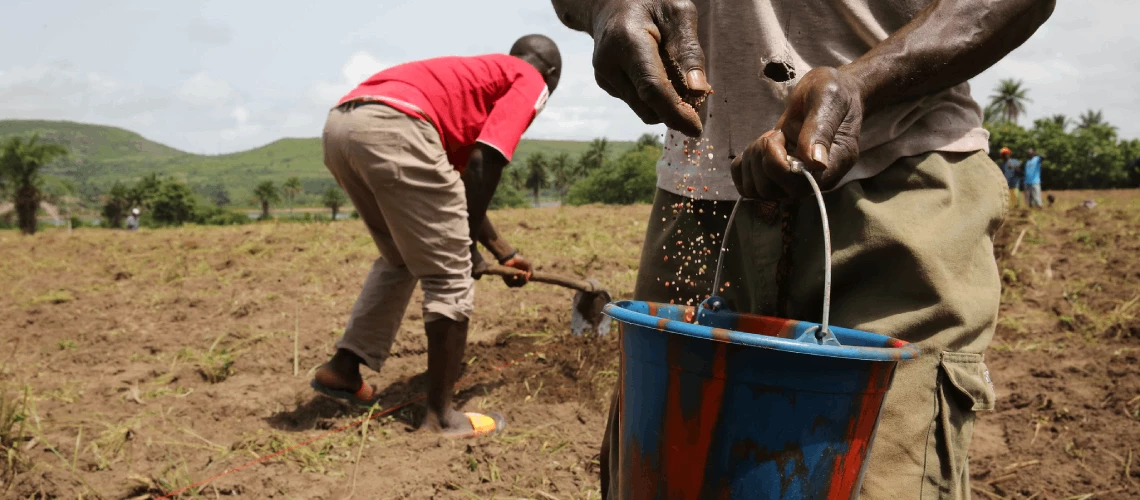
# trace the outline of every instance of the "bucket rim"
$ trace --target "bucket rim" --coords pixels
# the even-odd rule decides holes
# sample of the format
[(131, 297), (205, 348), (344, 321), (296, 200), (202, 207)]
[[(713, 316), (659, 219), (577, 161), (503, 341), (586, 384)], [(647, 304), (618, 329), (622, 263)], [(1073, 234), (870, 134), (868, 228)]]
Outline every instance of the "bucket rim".
[[(892, 362), (916, 359), (921, 355), (916, 345), (888, 336), (846, 328), (831, 326), (832, 331), (840, 336), (856, 336), (878, 338), (884, 341), (893, 340), (902, 344), (896, 347), (837, 346), (814, 344), (784, 338), (711, 327), (653, 316), (631, 310), (628, 306), (635, 303), (651, 304), (644, 301), (623, 300), (609, 303), (604, 308), (603, 313), (620, 322), (668, 333), (672, 333), (714, 341), (802, 354), (854, 360)], [(788, 320), (810, 326), (818, 326), (817, 323), (795, 320)]]

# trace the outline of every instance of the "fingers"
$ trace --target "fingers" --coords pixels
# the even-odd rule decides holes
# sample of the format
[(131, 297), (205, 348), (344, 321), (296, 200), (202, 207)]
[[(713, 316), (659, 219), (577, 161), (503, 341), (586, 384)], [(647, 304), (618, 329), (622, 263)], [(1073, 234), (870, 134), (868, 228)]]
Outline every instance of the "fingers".
[(791, 171), (791, 166), (788, 160), (788, 152), (786, 146), (786, 135), (781, 131), (775, 131), (765, 138), (763, 144), (762, 164), (760, 169), (763, 173), (764, 185), (758, 187), (758, 192), (767, 199), (776, 199), (792, 197), (796, 197), (803, 194), (806, 188), (806, 181), (798, 174)]
[[(671, 128), (692, 137), (701, 135), (702, 126), (698, 112), (681, 98), (662, 59), (662, 47), (663, 37), (668, 39), (677, 54), (685, 59), (687, 72), (692, 74), (692, 84), (703, 93), (708, 86), (703, 70), (695, 71), (699, 67), (703, 67), (703, 54), (698, 57), (692, 52), (700, 53), (695, 36), (695, 20), (691, 28), (673, 28), (676, 23), (671, 18), (664, 31), (651, 19), (647, 17), (620, 19), (614, 22), (614, 27), (598, 38), (593, 58), (596, 81), (607, 93), (624, 101), (647, 124), (664, 123)], [(687, 16), (685, 23), (690, 23)]]
[(787, 152), (783, 133), (777, 130), (770, 130), (748, 146), (744, 153), (733, 161), (732, 170), (733, 181), (742, 197), (755, 199), (778, 200), (794, 196), (804, 188), (800, 185), (805, 181), (790, 171), (790, 165), (787, 160)]
[(675, 66), (679, 79), (673, 84), (679, 93), (690, 94), (704, 94), (712, 90), (706, 79), (705, 68), (705, 57), (698, 38), (698, 13), (694, 4), (688, 0), (675, 0), (664, 3), (657, 24), (661, 26), (662, 44), (671, 64)]
[(613, 77), (617, 84), (612, 84), (603, 73), (596, 72), (595, 76), (596, 80), (600, 87), (612, 96), (622, 100), (627, 103), (631, 110), (646, 124), (652, 125), (661, 123), (661, 120), (655, 110), (641, 100), (631, 80), (623, 73), (618, 73)]
[[(789, 148), (791, 154), (802, 161), (824, 190), (834, 186), (853, 167), (859, 156), (858, 142), (862, 120), (861, 101), (857, 98), (853, 83), (842, 79), (836, 69), (820, 67), (809, 72), (799, 84), (778, 124), (779, 128), (792, 143)], [(799, 185), (798, 181), (788, 181)]]
[(699, 115), (695, 109), (681, 98), (668, 78), (665, 68), (657, 51), (650, 56), (640, 54), (626, 65), (626, 72), (630, 78), (638, 99), (650, 108), (659, 119), (658, 123), (663, 122), (672, 129), (676, 130), (690, 137), (699, 137), (703, 129)]
[(743, 155), (740, 155), (733, 158), (730, 167), (730, 171), (733, 182), (738, 192), (744, 198), (752, 198), (747, 194), (750, 187), (746, 186), (743, 180)]
[(838, 89), (834, 81), (824, 85), (820, 91), (809, 94), (806, 99), (805, 108), (808, 110), (796, 137), (796, 148), (798, 156), (809, 170), (815, 172), (822, 172), (832, 166), (829, 160), (829, 150), (834, 141), (837, 131), (845, 116), (847, 110), (838, 105), (839, 101), (834, 96)]

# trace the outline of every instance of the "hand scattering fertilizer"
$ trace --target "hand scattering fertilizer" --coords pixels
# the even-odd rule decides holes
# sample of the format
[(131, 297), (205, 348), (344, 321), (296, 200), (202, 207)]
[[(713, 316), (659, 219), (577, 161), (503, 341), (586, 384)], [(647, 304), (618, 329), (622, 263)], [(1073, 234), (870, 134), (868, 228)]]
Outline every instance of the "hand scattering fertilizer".
[[(857, 497), (885, 395), (898, 362), (918, 358), (917, 347), (893, 338), (829, 325), (831, 267), (829, 230), (823, 197), (815, 181), (797, 159), (792, 167), (808, 177), (819, 203), (823, 222), (826, 266), (821, 324), (730, 312), (715, 294), (696, 307), (632, 301), (610, 302), (604, 313), (618, 321), (622, 353), (619, 441), (621, 498), (683, 499), (849, 499)], [(720, 282), (720, 262), (718, 258), (714, 289)], [(731, 231), (736, 207), (727, 225)]]

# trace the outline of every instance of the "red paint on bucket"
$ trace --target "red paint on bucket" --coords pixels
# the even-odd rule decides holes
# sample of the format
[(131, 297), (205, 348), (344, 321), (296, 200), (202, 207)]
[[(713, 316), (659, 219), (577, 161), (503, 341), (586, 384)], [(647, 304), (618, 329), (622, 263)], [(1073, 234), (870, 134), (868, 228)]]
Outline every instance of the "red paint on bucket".
[[(707, 459), (721, 408), (725, 386), (726, 344), (716, 346), (711, 368), (713, 377), (702, 379), (699, 398), (701, 405), (696, 414), (685, 414), (682, 404), (681, 373), (679, 358), (681, 353), (671, 341), (669, 356), (670, 366), (665, 413), (664, 434), (661, 444), (663, 448), (664, 473), (668, 479), (671, 498), (699, 498), (703, 485)], [(686, 395), (689, 401), (695, 400), (697, 395)]]

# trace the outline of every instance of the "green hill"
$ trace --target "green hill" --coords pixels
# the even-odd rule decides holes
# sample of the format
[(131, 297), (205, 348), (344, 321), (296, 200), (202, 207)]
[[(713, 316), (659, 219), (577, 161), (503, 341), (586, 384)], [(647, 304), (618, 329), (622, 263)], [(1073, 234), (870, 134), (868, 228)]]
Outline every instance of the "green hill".
[[(62, 121), (0, 120), (0, 139), (14, 135), (40, 134), (41, 138), (67, 146), (73, 152), (70, 158), (56, 163), (47, 168), (47, 173), (71, 179), (86, 197), (93, 197), (117, 181), (129, 183), (152, 173), (181, 180), (205, 195), (224, 187), (235, 204), (249, 204), (253, 187), (261, 181), (270, 180), (280, 183), (290, 176), (300, 177), (304, 190), (301, 202), (315, 203), (318, 195), (335, 182), (324, 166), (319, 138), (294, 138), (282, 139), (255, 149), (224, 155), (202, 155), (187, 153), (150, 140), (134, 132), (114, 127)], [(516, 151), (515, 162), (522, 162), (532, 153), (556, 154), (564, 152), (576, 157), (588, 148), (589, 142), (574, 141), (524, 140)], [(612, 142), (611, 155), (617, 155), (632, 147), (632, 142)]]

